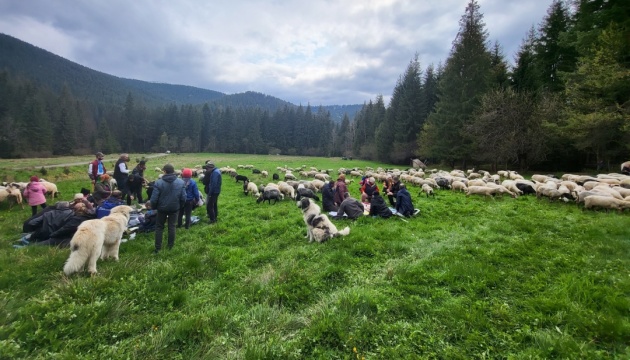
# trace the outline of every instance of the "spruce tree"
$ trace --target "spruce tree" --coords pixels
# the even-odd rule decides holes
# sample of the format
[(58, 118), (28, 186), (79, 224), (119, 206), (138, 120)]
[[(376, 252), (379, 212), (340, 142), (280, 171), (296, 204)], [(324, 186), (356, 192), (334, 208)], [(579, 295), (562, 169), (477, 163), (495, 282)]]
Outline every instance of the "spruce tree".
[(439, 100), (436, 106), (436, 111), (429, 116), (419, 140), (420, 152), (423, 156), (442, 160), (452, 165), (457, 161), (462, 161), (462, 166), (465, 168), (473, 150), (473, 141), (466, 132), (465, 128), (472, 120), (472, 115), (479, 103), (481, 96), (487, 92), (491, 86), (492, 72), (491, 55), (487, 47), (487, 34), (480, 9), (477, 1), (471, 0), (467, 6), (465, 12), (460, 21), (460, 29), (454, 43), (439, 83)]

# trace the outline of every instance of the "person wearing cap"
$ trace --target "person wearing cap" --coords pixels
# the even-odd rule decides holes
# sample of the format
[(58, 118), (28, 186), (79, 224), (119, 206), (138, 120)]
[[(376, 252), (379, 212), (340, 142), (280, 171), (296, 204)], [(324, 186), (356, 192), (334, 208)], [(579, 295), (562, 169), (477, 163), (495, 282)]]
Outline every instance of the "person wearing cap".
[(32, 210), (32, 217), (37, 213), (37, 208), (39, 205), (43, 209), (47, 207), (45, 195), (47, 191), (46, 187), (40, 182), (38, 177), (34, 175), (30, 177), (30, 181), (25, 190), (23, 196), (28, 199), (28, 203)]
[(192, 170), (189, 168), (184, 168), (181, 175), (185, 185), (186, 195), (186, 201), (178, 216), (177, 225), (179, 229), (182, 225), (182, 217), (185, 216), (185, 224), (184, 222), (185, 229), (189, 229), (191, 222), (191, 218), (192, 210), (195, 204), (199, 203), (200, 196), (197, 184), (192, 178)]
[(93, 205), (87, 198), (83, 193), (78, 193), (74, 195), (73, 202), (69, 205), (72, 207), (79, 204), (83, 204), (85, 207), (85, 212), (88, 214), (94, 214), (95, 212)]
[(218, 216), (218, 198), (221, 192), (222, 178), (220, 171), (212, 161), (206, 161), (206, 169), (203, 180), (204, 185), (204, 189), (207, 195), (206, 209), (210, 224), (216, 223)]
[(99, 205), (106, 199), (110, 196), (112, 192), (109, 181), (110, 181), (110, 176), (107, 174), (102, 174), (99, 179), (95, 184), (94, 191), (92, 195), (95, 205)]
[(163, 167), (164, 175), (155, 182), (153, 191), (150, 200), (153, 209), (157, 209), (157, 214), (155, 238), (155, 247), (154, 254), (161, 252), (163, 233), (165, 224), (168, 220), (168, 241), (167, 246), (169, 250), (174, 246), (177, 218), (180, 209), (184, 206), (186, 199), (186, 191), (184, 181), (175, 175), (173, 165), (167, 164)]
[(103, 152), (98, 152), (95, 154), (96, 158), (96, 159), (90, 163), (89, 170), (90, 179), (92, 180), (92, 184), (95, 184), (98, 180), (100, 176), (107, 173), (106, 169), (103, 162), (104, 156)]

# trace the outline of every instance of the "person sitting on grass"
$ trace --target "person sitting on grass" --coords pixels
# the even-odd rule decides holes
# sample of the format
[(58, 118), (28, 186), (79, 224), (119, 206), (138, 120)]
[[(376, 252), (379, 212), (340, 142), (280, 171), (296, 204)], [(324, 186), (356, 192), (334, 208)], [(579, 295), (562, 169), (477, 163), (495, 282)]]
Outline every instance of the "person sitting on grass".
[(379, 216), (383, 218), (388, 218), (392, 216), (392, 212), (389, 208), (385, 202), (384, 198), (382, 197), (378, 191), (373, 193), (372, 200), (370, 204), (370, 210), (369, 215), (374, 216)]
[(344, 195), (344, 199), (340, 205), (337, 214), (334, 218), (337, 219), (343, 219), (346, 214), (348, 219), (356, 219), (364, 215), (364, 206), (361, 202), (356, 199), (352, 198), (347, 191)]
[(414, 213), (414, 209), (410, 193), (408, 192), (404, 183), (400, 183), (400, 188), (396, 196), (396, 209), (397, 213), (403, 216), (407, 217), (411, 217)]
[(118, 190), (114, 190), (111, 194), (107, 199), (103, 201), (101, 205), (97, 207), (96, 212), (96, 218), (100, 219), (110, 214), (112, 208), (118, 206), (126, 204), (122, 199), (122, 192)]

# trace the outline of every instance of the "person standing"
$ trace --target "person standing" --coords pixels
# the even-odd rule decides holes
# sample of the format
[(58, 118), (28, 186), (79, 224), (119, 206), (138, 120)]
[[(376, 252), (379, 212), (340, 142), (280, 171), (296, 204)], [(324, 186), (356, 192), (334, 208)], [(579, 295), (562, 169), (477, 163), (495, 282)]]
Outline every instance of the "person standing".
[(127, 191), (126, 189), (129, 172), (127, 165), (128, 160), (129, 162), (129, 157), (127, 153), (121, 154), (117, 162), (116, 162), (113, 176), (116, 181), (118, 188), (122, 194), (122, 200), (124, 201), (127, 195)]
[[(146, 169), (146, 160), (141, 160), (136, 167), (134, 167), (130, 176), (133, 175), (135, 179), (137, 187), (139, 183), (139, 191), (134, 195), (137, 199), (139, 203), (144, 203), (142, 191), (143, 191), (143, 187), (147, 185), (147, 181), (144, 177), (144, 172)], [(150, 194), (148, 197), (150, 198)]]
[(213, 162), (207, 160), (206, 165), (206, 169), (204, 177), (203, 182), (205, 186), (204, 189), (207, 195), (207, 202), (206, 206), (207, 212), (209, 219), (209, 223), (212, 224), (217, 222), (218, 212), (218, 208), (217, 201), (221, 191), (222, 179), (221, 175), (220, 170), (216, 168)]
[(199, 202), (200, 196), (197, 184), (192, 178), (192, 170), (189, 168), (184, 168), (182, 171), (182, 178), (184, 182), (186, 191), (186, 201), (183, 208), (181, 208), (178, 216), (177, 225), (178, 228), (182, 226), (182, 216), (185, 216), (185, 229), (189, 229), (191, 222), (191, 218), (192, 210), (194, 205)]
[(165, 224), (168, 220), (168, 238), (167, 249), (174, 247), (177, 217), (179, 213), (179, 209), (183, 207), (186, 200), (186, 194), (184, 181), (178, 178), (174, 173), (174, 167), (170, 164), (166, 164), (163, 168), (164, 174), (161, 179), (156, 181), (154, 187), (150, 200), (152, 208), (157, 210), (156, 228), (155, 235), (155, 247), (154, 254), (159, 253), (161, 249)]
[(96, 159), (90, 163), (89, 170), (90, 174), (89, 175), (93, 185), (98, 181), (100, 176), (107, 173), (107, 171), (103, 163), (104, 155), (102, 152), (95, 153)]
[(37, 207), (41, 206), (42, 209), (46, 208), (46, 200), (45, 195), (47, 191), (46, 187), (40, 182), (38, 177), (34, 175), (35, 176), (31, 176), (29, 183), (24, 191), (24, 197), (28, 199), (28, 203), (31, 207), (32, 211), (32, 216), (37, 215)]

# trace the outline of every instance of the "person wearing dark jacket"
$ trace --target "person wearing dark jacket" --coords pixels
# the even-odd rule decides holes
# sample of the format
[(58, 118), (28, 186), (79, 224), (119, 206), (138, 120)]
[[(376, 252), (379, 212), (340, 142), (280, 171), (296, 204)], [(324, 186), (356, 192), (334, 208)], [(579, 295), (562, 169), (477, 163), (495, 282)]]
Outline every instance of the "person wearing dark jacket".
[(137, 199), (138, 203), (143, 203), (143, 198), (142, 194), (143, 186), (142, 178), (136, 176), (136, 175), (132, 174), (128, 176), (125, 188), (127, 192), (127, 198), (126, 202), (129, 207), (133, 200)]
[(414, 214), (414, 209), (410, 194), (407, 190), (405, 184), (400, 184), (400, 188), (396, 196), (396, 208), (397, 212), (406, 217), (410, 217)]
[(222, 182), (222, 178), (220, 170), (216, 168), (213, 162), (207, 160), (205, 174), (203, 179), (204, 189), (207, 195), (207, 199), (206, 208), (210, 224), (216, 223), (218, 215), (218, 207), (217, 202), (220, 194)]
[(322, 187), (322, 201), (323, 211), (328, 212), (337, 211), (338, 207), (335, 205), (334, 198), (334, 192), (333, 188), (335, 183), (331, 180)]
[(161, 179), (156, 181), (154, 187), (150, 200), (152, 208), (157, 210), (157, 214), (155, 238), (155, 247), (154, 254), (158, 254), (161, 249), (163, 233), (166, 221), (168, 220), (168, 241), (167, 246), (169, 250), (174, 246), (177, 217), (179, 213), (179, 209), (184, 206), (186, 199), (186, 193), (184, 181), (178, 178), (174, 173), (174, 167), (170, 164), (166, 164), (163, 168), (164, 174)]
[(386, 204), (384, 199), (377, 190), (376, 192), (373, 193), (372, 199), (370, 205), (370, 216), (379, 216), (384, 218), (388, 218), (392, 216), (392, 212)]
[(392, 182), (390, 187), (388, 187), (386, 194), (387, 194), (389, 201), (390, 205), (395, 208), (396, 203), (395, 199), (400, 188), (401, 183), (398, 176), (394, 174)]
[(34, 217), (24, 227), (33, 230), (33, 232), (23, 237), (21, 241), (23, 245), (28, 245), (29, 243), (42, 241), (48, 239), (50, 235), (62, 227), (73, 214), (68, 202), (65, 201), (56, 203), (54, 206), (51, 206), (52, 209), (46, 211), (42, 211), (42, 215)]
[(344, 194), (348, 192), (348, 190), (345, 181), (345, 174), (340, 174), (334, 186), (334, 201), (335, 205), (340, 206), (340, 205), (344, 200)]
[(343, 219), (345, 214), (348, 219), (356, 219), (364, 215), (364, 205), (359, 201), (351, 197), (349, 193), (346, 192), (344, 195), (344, 200), (339, 207), (337, 214), (334, 219)]
[(74, 214), (70, 217), (67, 220), (60, 228), (50, 234), (50, 237), (46, 240), (34, 243), (33, 245), (44, 246), (49, 246), (68, 247), (72, 238), (80, 224), (87, 220), (94, 219), (96, 215), (91, 214), (87, 206), (81, 202), (74, 205), (73, 210)]
[(127, 162), (130, 160), (128, 154), (121, 154), (118, 160), (115, 165), (113, 176), (116, 181), (118, 185), (118, 189), (122, 192), (122, 200), (125, 200), (128, 192), (126, 189), (127, 179), (128, 181), (128, 176), (130, 172), (127, 166)]

